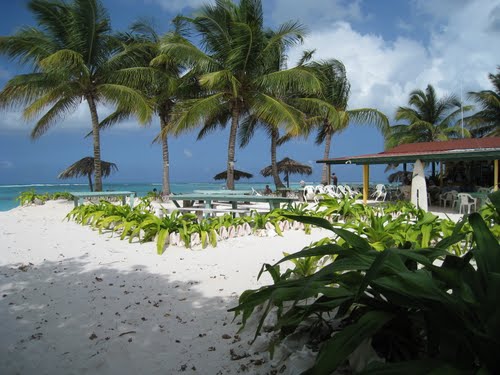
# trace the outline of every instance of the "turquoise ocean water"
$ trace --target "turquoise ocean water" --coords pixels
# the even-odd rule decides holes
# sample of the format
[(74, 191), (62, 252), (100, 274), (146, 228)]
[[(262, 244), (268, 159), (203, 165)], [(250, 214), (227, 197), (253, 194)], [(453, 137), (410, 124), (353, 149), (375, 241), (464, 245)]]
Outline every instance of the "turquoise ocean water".
[[(66, 191), (70, 192), (85, 191), (89, 191), (88, 184), (49, 184), (22, 184), (0, 185), (0, 211), (6, 211), (16, 207), (19, 205), (16, 199), (21, 192), (25, 191), (34, 190), (39, 194)], [(138, 197), (143, 196), (154, 189), (161, 190), (161, 183), (115, 183), (109, 184), (103, 183), (103, 190), (114, 191), (135, 191)], [(219, 190), (225, 187), (224, 181), (216, 183), (175, 183), (171, 184), (171, 191), (174, 193), (184, 193), (193, 192), (193, 190)], [(236, 190), (251, 190), (253, 188), (257, 190), (264, 190), (266, 183), (236, 183)], [(291, 184), (291, 187), (298, 188), (298, 185)], [(273, 190), (273, 184), (269, 184)]]

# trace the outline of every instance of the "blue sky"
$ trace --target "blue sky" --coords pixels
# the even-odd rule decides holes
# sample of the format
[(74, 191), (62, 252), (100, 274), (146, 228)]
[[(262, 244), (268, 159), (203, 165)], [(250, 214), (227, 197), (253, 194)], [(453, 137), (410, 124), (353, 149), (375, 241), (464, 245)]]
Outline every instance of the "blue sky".
[[(465, 93), (491, 88), (487, 75), (494, 72), (500, 63), (500, 0), (308, 0), (263, 0), (267, 26), (274, 26), (291, 19), (299, 20), (308, 27), (309, 33), (304, 44), (290, 51), (290, 65), (295, 64), (303, 49), (316, 49), (316, 59), (336, 58), (344, 62), (352, 86), (349, 108), (371, 107), (383, 111), (391, 121), (398, 106), (406, 105), (409, 93), (416, 88), (424, 89), (430, 82), (440, 95)], [(24, 121), (19, 111), (4, 111), (0, 113), (0, 184), (56, 182), (58, 173), (75, 161), (92, 154), (91, 139), (83, 139), (90, 129), (90, 118), (85, 102), (75, 113), (56, 125), (38, 141), (30, 141), (29, 134), (33, 124)], [(142, 127), (132, 120), (102, 132), (102, 159), (118, 164), (119, 171), (106, 181), (113, 182), (161, 182), (161, 147), (151, 143), (160, 126), (156, 120), (147, 127)], [(196, 142), (196, 131), (170, 140), (171, 182), (213, 181), (213, 175), (225, 169), (227, 152), (227, 132), (219, 132)], [(110, 14), (114, 30), (125, 30), (130, 23), (140, 17), (152, 18), (161, 31), (168, 30), (171, 18), (178, 13), (190, 14), (207, 0), (102, 0)], [(383, 151), (383, 140), (378, 131), (368, 126), (352, 126), (343, 133), (334, 137), (331, 152), (332, 158)], [(256, 181), (266, 181), (257, 173), (270, 163), (269, 140), (260, 132), (246, 148), (236, 150), (236, 168), (253, 173)], [(320, 181), (321, 166), (314, 162), (323, 157), (323, 146), (316, 146), (312, 137), (293, 141), (278, 149), (278, 159), (287, 156), (304, 163), (312, 163), (313, 175), (307, 181)], [(23, 0), (1, 2), (0, 35), (10, 35), (20, 26), (34, 23)], [(23, 72), (23, 67), (0, 56), (0, 86), (15, 75)], [(361, 181), (361, 166), (339, 166), (335, 168), (340, 181)], [(384, 166), (372, 167), (371, 180), (385, 181)], [(102, 117), (109, 109), (99, 108)], [(301, 176), (293, 176), (290, 181), (301, 180)]]

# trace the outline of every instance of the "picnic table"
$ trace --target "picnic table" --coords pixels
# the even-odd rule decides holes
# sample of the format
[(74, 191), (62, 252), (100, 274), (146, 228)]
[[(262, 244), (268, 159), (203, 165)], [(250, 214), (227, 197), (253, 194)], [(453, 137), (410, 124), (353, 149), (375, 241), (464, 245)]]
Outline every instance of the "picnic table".
[(74, 205), (76, 207), (79, 205), (83, 204), (85, 198), (113, 197), (122, 197), (122, 204), (125, 205), (127, 195), (129, 198), (129, 204), (131, 208), (133, 208), (134, 202), (134, 198), (136, 194), (135, 192), (127, 191), (107, 191), (103, 192), (70, 192), (73, 197)]
[(489, 193), (481, 192), (467, 192), (470, 196), (477, 199), (478, 200), (477, 209), (483, 205), (485, 204), (488, 199), (488, 197)]
[(187, 202), (186, 207), (192, 204), (193, 201), (202, 201), (206, 209), (211, 209), (213, 201), (219, 201), (230, 202), (234, 210), (238, 209), (238, 202), (249, 202), (253, 203), (264, 202), (269, 204), (271, 210), (278, 208), (280, 208), (281, 203), (290, 203), (294, 201), (294, 198), (249, 195), (217, 194), (180, 194), (170, 196), (170, 199), (176, 207), (181, 207), (179, 202)]
[(194, 190), (193, 193), (196, 194), (201, 194), (208, 195), (212, 194), (225, 195), (248, 195), (252, 194), (252, 190)]

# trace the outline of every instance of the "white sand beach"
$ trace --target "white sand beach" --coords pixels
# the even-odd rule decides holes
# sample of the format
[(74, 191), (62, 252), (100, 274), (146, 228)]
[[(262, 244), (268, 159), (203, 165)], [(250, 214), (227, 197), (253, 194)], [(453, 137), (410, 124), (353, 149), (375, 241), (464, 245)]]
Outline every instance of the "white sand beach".
[[(238, 335), (239, 324), (227, 310), (236, 305), (239, 293), (271, 282), (266, 274), (258, 282), (256, 278), (262, 264), (280, 260), (283, 251), (294, 252), (325, 236), (327, 232), (314, 229), (311, 235), (305, 235), (303, 231), (287, 231), (284, 237), (242, 237), (219, 242), (217, 247), (197, 251), (179, 247), (169, 247), (162, 256), (157, 255), (154, 243), (130, 243), (63, 219), (72, 207), (72, 202), (50, 201), (43, 206), (20, 207), (7, 212), (0, 212), (0, 374), (170, 374), (181, 372), (199, 374), (271, 373), (273, 367), (266, 354), (253, 353), (248, 343), (254, 335), (253, 326)], [(294, 373), (293, 369), (282, 369), (287, 373)]]

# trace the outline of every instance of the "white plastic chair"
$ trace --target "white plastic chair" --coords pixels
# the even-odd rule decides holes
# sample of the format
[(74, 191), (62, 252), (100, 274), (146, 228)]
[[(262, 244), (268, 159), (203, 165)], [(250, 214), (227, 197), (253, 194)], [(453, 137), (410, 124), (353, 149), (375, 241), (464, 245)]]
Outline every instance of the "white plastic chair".
[(315, 193), (318, 194), (326, 194), (325, 187), (324, 185), (317, 185), (315, 188)]
[(334, 185), (326, 185), (324, 188), (325, 193), (332, 197), (333, 198), (340, 198), (339, 194), (337, 192), (336, 186)]
[(456, 204), (457, 200), (458, 191), (454, 190), (451, 190), (451, 191), (441, 194), (440, 195), (440, 205), (442, 204), (443, 207), (446, 207), (446, 203), (449, 202), (451, 208), (454, 208), (455, 204)]
[(258, 192), (252, 187), (252, 195), (259, 196), (260, 196), (262, 195)]
[(344, 185), (344, 187), (347, 192), (351, 198), (355, 197), (356, 195), (360, 194), (358, 190), (354, 189), (353, 189), (348, 185)]
[(477, 192), (480, 193), (487, 193), (487, 194), (491, 193), (493, 189), (485, 187), (479, 187), (478, 189), (477, 187)]
[(374, 193), (372, 193), (371, 197), (374, 198), (375, 201), (378, 201), (379, 198), (382, 198), (382, 201), (385, 201), (387, 195), (387, 191), (384, 184), (377, 184), (376, 187), (376, 189)]
[(458, 193), (457, 197), (458, 199), (459, 209), (459, 213), (462, 214), (462, 209), (466, 207), (467, 207), (467, 213), (471, 214), (471, 209), (472, 205), (474, 208), (474, 212), (477, 208), (477, 199), (466, 193)]
[(349, 198), (350, 194), (347, 191), (343, 185), (338, 185), (337, 188), (337, 193), (342, 196), (348, 196)]
[(312, 200), (317, 203), (317, 200), (314, 186), (313, 186), (308, 185), (304, 187), (303, 196), (304, 194), (304, 201), (307, 202), (307, 201)]

